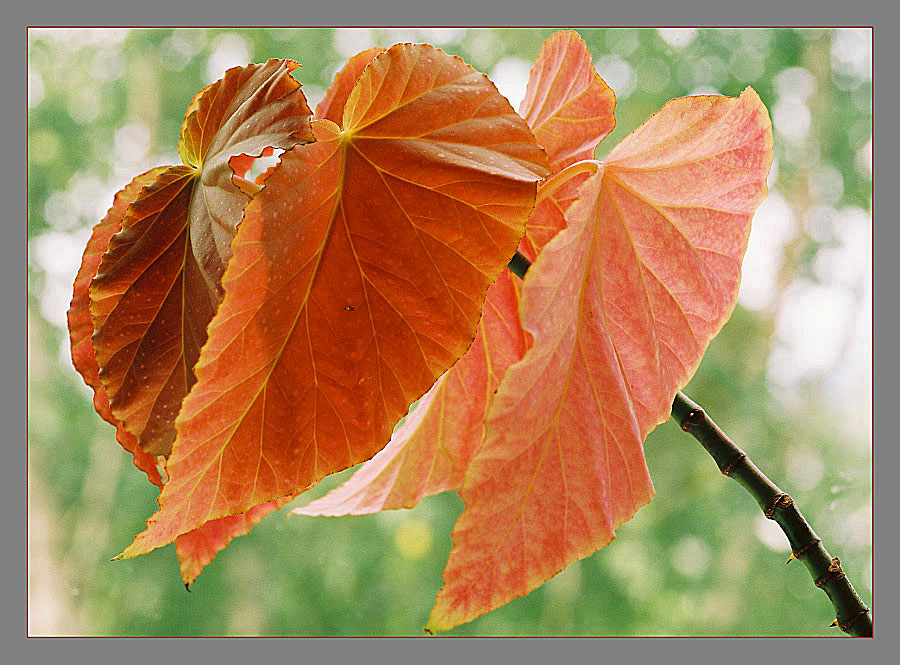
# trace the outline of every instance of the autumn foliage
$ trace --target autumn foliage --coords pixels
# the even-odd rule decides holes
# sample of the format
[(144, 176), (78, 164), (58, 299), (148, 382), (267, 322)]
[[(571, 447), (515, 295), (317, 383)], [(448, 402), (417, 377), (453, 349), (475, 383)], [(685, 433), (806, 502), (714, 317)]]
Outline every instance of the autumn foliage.
[[(365, 462), (344, 485), (294, 511), (306, 515), (346, 515), (412, 507), (425, 496), (456, 489), (466, 506), (452, 533), (454, 543), (427, 630), (443, 630), (467, 622), (537, 587), (574, 561), (604, 546), (654, 493), (641, 448), (647, 433), (669, 417), (673, 396), (694, 374), (707, 346), (734, 309), (752, 216), (764, 197), (773, 150), (767, 110), (749, 87), (740, 97), (700, 96), (673, 100), (612, 150), (603, 162), (593, 161), (595, 147), (615, 127), (615, 94), (596, 72), (584, 43), (575, 32), (558, 32), (540, 49), (518, 114), (485, 75), (431, 45), (403, 44), (361, 52), (342, 69), (313, 113), (287, 59), (236, 68), (197, 94), (187, 108), (178, 149), (183, 165), (155, 168), (126, 185), (92, 235), (76, 278), (69, 318), (73, 363), (94, 391), (94, 405), (141, 470), (160, 488), (159, 509), (120, 557), (140, 555), (173, 541), (188, 585), (228, 542), (332, 473)], [(282, 149), (277, 165), (253, 180), (247, 178), (253, 159)], [(523, 280), (504, 267), (517, 250), (534, 263)]]

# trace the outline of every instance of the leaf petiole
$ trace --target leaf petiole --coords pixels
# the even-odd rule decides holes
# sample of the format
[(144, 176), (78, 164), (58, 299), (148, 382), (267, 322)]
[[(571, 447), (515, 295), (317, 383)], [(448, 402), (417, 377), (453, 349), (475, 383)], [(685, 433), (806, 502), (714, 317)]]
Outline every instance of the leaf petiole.
[(603, 167), (603, 163), (596, 160), (583, 160), (570, 165), (559, 172), (553, 175), (540, 183), (535, 202), (535, 207), (551, 195), (558, 189), (572, 178), (583, 173), (590, 173), (593, 175), (599, 172)]

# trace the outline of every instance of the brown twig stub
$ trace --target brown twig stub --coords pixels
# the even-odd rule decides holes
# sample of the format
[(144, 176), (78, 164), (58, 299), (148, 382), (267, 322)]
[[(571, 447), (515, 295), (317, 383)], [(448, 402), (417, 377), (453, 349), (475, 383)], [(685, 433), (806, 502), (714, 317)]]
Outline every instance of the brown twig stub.
[(741, 452), (732, 459), (732, 460), (721, 469), (721, 473), (726, 476), (730, 477), (734, 469), (742, 460), (746, 458), (746, 454)]
[(867, 607), (860, 611), (848, 620), (844, 622), (836, 621), (835, 625), (836, 625), (844, 632), (849, 633), (851, 628), (856, 621), (861, 617), (867, 615), (871, 610)]
[(826, 573), (814, 581), (815, 586), (820, 588), (832, 581), (839, 580), (845, 577), (845, 574), (841, 566), (839, 558), (835, 557), (831, 561)]
[(793, 558), (798, 559), (798, 560), (808, 551), (822, 541), (820, 540), (822, 539), (816, 538), (796, 550), (792, 550)]
[(775, 519), (774, 515), (777, 509), (785, 509), (790, 507), (793, 505), (793, 501), (791, 497), (785, 493), (780, 493), (774, 497), (766, 507), (764, 511), (765, 517), (769, 519)]
[(705, 416), (703, 409), (699, 408), (690, 411), (682, 420), (680, 424), (681, 429), (688, 432), (692, 426), (698, 425), (704, 422)]

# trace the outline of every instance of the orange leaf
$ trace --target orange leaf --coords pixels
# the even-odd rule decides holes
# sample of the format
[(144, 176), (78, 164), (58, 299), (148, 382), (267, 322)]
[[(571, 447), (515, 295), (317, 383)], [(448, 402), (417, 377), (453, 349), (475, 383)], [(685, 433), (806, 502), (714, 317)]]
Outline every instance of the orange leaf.
[[(175, 436), (174, 421), (184, 397), (195, 380), (192, 369), (206, 336), (206, 328), (221, 300), (219, 277), (230, 252), (228, 245), (248, 196), (233, 184), (230, 158), (262, 154), (268, 146), (284, 147), (309, 138), (309, 111), (299, 86), (288, 74), (297, 63), (272, 60), (266, 64), (230, 69), (222, 80), (204, 89), (190, 104), (182, 130), (181, 153), (189, 165), (154, 170), (155, 178), (133, 197), (119, 218), (120, 229), (111, 239), (90, 287), (90, 310), (93, 315), (93, 346), (112, 413), (139, 442), (142, 449), (154, 455), (167, 455)], [(247, 165), (245, 159), (237, 164), (243, 171)]]
[[(615, 127), (615, 94), (596, 71), (585, 43), (576, 32), (561, 31), (554, 34), (544, 43), (530, 72), (526, 93), (519, 110), (534, 131), (539, 144), (547, 151), (553, 173), (557, 174), (575, 162), (592, 159), (597, 146)], [(518, 250), (533, 262), (539, 250), (565, 226), (564, 212), (576, 196), (578, 187), (585, 179), (584, 173), (578, 173), (537, 204), (526, 226), (526, 234)]]
[(508, 366), (521, 358), (525, 350), (525, 337), (518, 320), (518, 287), (511, 273), (505, 270), (487, 292), (483, 315), (473, 344), (454, 366), (439, 379), (395, 432), (387, 446), (365, 464), (345, 483), (321, 498), (293, 511), (304, 515), (331, 515), (364, 514), (398, 508), (411, 508), (424, 497), (459, 488), (469, 463), (482, 441), (483, 423), (490, 400)]
[(579, 188), (596, 166), (595, 162), (582, 161), (571, 165), (554, 175), (551, 179), (543, 181), (539, 186), (536, 205), (526, 225), (526, 234), (521, 240), (518, 251), (533, 263), (543, 247), (560, 231), (566, 226), (565, 213), (569, 206), (577, 199)]
[(575, 162), (593, 158), (598, 143), (614, 129), (616, 97), (612, 90), (595, 70), (585, 43), (577, 33), (572, 31), (560, 31), (555, 33), (543, 44), (530, 74), (525, 96), (520, 105), (519, 112), (533, 130), (540, 145), (545, 148), (554, 173)]
[(82, 262), (74, 282), (73, 296), (67, 316), (73, 365), (94, 393), (93, 402), (96, 411), (104, 419), (116, 427), (116, 438), (126, 451), (132, 453), (134, 465), (146, 473), (152, 483), (162, 487), (162, 479), (157, 466), (157, 457), (142, 451), (137, 439), (110, 410), (109, 398), (100, 379), (100, 371), (91, 341), (94, 330), (90, 309), (89, 285), (95, 276), (112, 237), (119, 232), (128, 207), (140, 194), (143, 188), (152, 183), (165, 169), (157, 167), (137, 177), (115, 196), (113, 205), (103, 219), (94, 228), (83, 255)]
[(234, 254), (223, 280), (226, 296), (209, 328), (209, 339), (196, 366), (198, 381), (186, 399), (177, 422), (178, 436), (168, 463), (170, 478), (160, 495), (160, 509), (122, 556), (145, 553), (206, 522), (303, 489), (324, 476), (370, 458), (388, 441), (394, 423), (472, 343), (486, 291), (513, 253), (534, 202), (535, 184), (547, 171), (546, 159), (527, 126), (483, 75), (432, 46), (396, 45), (372, 61), (357, 82), (344, 109), (345, 131), (326, 119), (314, 123), (316, 143), (288, 150), (246, 210), (233, 245)]
[(175, 541), (177, 555), (179, 559), (181, 576), (188, 588), (198, 576), (204, 567), (212, 561), (218, 552), (226, 548), (233, 538), (246, 534), (268, 514), (279, 509), (296, 497), (290, 496), (255, 506), (244, 513), (212, 520), (194, 530), (179, 536)]
[[(488, 293), (484, 315), (486, 322), (498, 317), (505, 328), (497, 328), (493, 336), (483, 337), (481, 326), (475, 343), (441, 381), (432, 388), (383, 450), (357, 471), (351, 479), (322, 498), (294, 511), (299, 514), (316, 515), (362, 514), (387, 509), (414, 506), (424, 496), (458, 488), (471, 456), (480, 444), (482, 425), (490, 400), (507, 367), (524, 353), (524, 339), (518, 320), (517, 297), (504, 296), (507, 287), (493, 300), (494, 287)], [(529, 122), (538, 139), (547, 149), (555, 173), (573, 160), (591, 158), (597, 144), (614, 128), (615, 95), (595, 71), (584, 42), (575, 32), (558, 32), (545, 42), (530, 73), (527, 96), (520, 107), (520, 114)], [(539, 251), (565, 224), (563, 213), (576, 196), (579, 184), (588, 176), (584, 171), (571, 174), (561, 186), (553, 182), (553, 193), (537, 204), (526, 225), (527, 231), (518, 249), (532, 262)], [(355, 67), (360, 71), (369, 61), (362, 57)]]
[(581, 186), (578, 200), (566, 211), (568, 226), (547, 245), (527, 274), (521, 297), (520, 319), (535, 341), (522, 360), (509, 368), (491, 405), (486, 424), (486, 441), (468, 468), (460, 494), (467, 506), (453, 530), (454, 543), (427, 630), (444, 630), (470, 620), (536, 588), (573, 561), (587, 556), (614, 539), (616, 529), (652, 498), (653, 490), (643, 456), (642, 440), (655, 425), (669, 418), (673, 395), (691, 378), (709, 342), (733, 311), (751, 217), (766, 193), (766, 175), (772, 159), (772, 136), (767, 111), (750, 88), (738, 99), (715, 96), (674, 99), (613, 151), (607, 164)]
[(386, 50), (381, 47), (374, 47), (354, 55), (335, 76), (334, 80), (319, 103), (316, 107), (315, 118), (320, 119), (328, 119), (343, 129), (343, 112), (351, 92), (357, 81), (365, 69), (374, 58)]

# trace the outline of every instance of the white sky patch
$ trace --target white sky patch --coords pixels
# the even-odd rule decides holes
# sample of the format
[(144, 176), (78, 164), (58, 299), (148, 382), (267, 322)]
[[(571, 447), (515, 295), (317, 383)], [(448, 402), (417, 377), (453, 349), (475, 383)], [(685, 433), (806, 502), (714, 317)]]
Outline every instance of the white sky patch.
[(710, 559), (710, 553), (708, 545), (697, 537), (687, 536), (678, 540), (672, 550), (671, 561), (674, 568), (685, 577), (696, 579), (701, 578), (709, 567)]
[(786, 289), (776, 320), (774, 341), (768, 362), (768, 378), (776, 384), (786, 387), (805, 379), (821, 379), (840, 360), (849, 326), (853, 323), (855, 298), (848, 290), (822, 285), (805, 278), (797, 278)]
[(29, 108), (33, 108), (39, 105), (45, 96), (45, 90), (42, 76), (39, 72), (29, 67), (28, 70), (28, 79), (27, 102)]
[(28, 32), (30, 37), (46, 39), (56, 42), (61, 45), (76, 49), (86, 47), (100, 47), (122, 42), (132, 29), (126, 28), (30, 28)]
[(871, 505), (865, 505), (850, 513), (845, 522), (846, 528), (844, 534), (845, 541), (856, 547), (861, 548), (872, 542), (872, 509)]
[(855, 290), (863, 287), (864, 281), (871, 273), (872, 231), (871, 215), (856, 206), (848, 206), (839, 210), (834, 229), (840, 246), (823, 248), (818, 252), (814, 266), (815, 274), (823, 283)]
[(858, 171), (864, 176), (871, 177), (873, 173), (873, 150), (872, 139), (871, 139), (856, 153), (856, 166)]
[(66, 314), (72, 295), (72, 285), (81, 261), (81, 257), (91, 233), (91, 228), (81, 228), (72, 232), (51, 231), (38, 236), (29, 243), (29, 257), (44, 271), (45, 277), (44, 291), (41, 295), (41, 314), (49, 322), (64, 329), (67, 325)]
[(48, 197), (43, 210), (45, 221), (57, 231), (73, 232), (77, 229), (89, 228), (101, 220), (112, 205), (114, 195), (119, 188), (102, 181), (90, 171), (79, 171), (70, 180), (66, 190), (55, 192)]
[(614, 91), (618, 100), (627, 99), (636, 88), (636, 76), (634, 70), (627, 60), (617, 55), (606, 55), (597, 59), (594, 64), (595, 68), (600, 75)]
[(820, 164), (811, 171), (809, 179), (809, 187), (810, 199), (826, 206), (834, 206), (839, 202), (843, 193), (843, 177), (838, 169), (829, 164)]
[(302, 87), (303, 94), (305, 95), (309, 107), (314, 110), (324, 97), (326, 90), (320, 86), (313, 84), (303, 84)]
[(143, 161), (147, 156), (151, 147), (151, 140), (150, 131), (146, 124), (141, 122), (133, 122), (125, 125), (116, 131), (114, 138), (114, 154), (116, 160), (127, 162), (131, 165)]
[(781, 71), (775, 76), (774, 81), (777, 96), (780, 98), (798, 98), (805, 101), (816, 90), (816, 80), (813, 74), (804, 68), (800, 67), (790, 67)]
[(773, 189), (766, 200), (759, 207), (752, 221), (748, 248), (743, 261), (742, 278), (738, 299), (741, 305), (749, 309), (764, 310), (772, 305), (775, 295), (777, 274), (782, 261), (784, 247), (794, 234), (796, 221), (792, 209), (779, 191)]
[(774, 79), (777, 100), (771, 110), (774, 129), (779, 135), (790, 143), (796, 145), (802, 144), (808, 136), (811, 123), (811, 114), (806, 102), (809, 97), (815, 90), (816, 84), (815, 77), (808, 71), (801, 67), (790, 67), (781, 71)]
[(839, 359), (831, 370), (824, 386), (825, 394), (842, 413), (840, 420), (852, 440), (864, 445), (871, 445), (872, 373), (872, 319), (873, 313), (872, 292), (872, 223), (870, 213), (855, 207), (846, 207), (839, 211), (836, 225), (839, 247), (821, 249), (814, 265), (815, 274), (830, 286), (833, 291), (846, 293), (852, 303), (845, 315), (848, 319), (842, 348)]
[(789, 97), (784, 99), (780, 99), (775, 103), (772, 114), (775, 131), (782, 137), (791, 143), (798, 144), (805, 140), (809, 132), (811, 121), (811, 113), (803, 100), (796, 97)]
[(790, 481), (791, 486), (801, 491), (809, 491), (814, 489), (822, 480), (824, 473), (824, 465), (819, 455), (807, 446), (792, 446), (786, 450), (786, 473)]
[[(374, 45), (374, 37), (370, 28), (342, 28), (334, 30), (333, 37), (333, 45), (338, 54), (345, 58), (349, 58), (364, 50)], [(340, 63), (342, 68), (344, 63)]]
[(670, 46), (674, 48), (683, 48), (691, 44), (697, 36), (697, 29), (691, 28), (678, 27), (676, 28), (658, 28), (657, 31), (661, 38)]
[(504, 57), (493, 67), (489, 75), (501, 94), (508, 99), (513, 108), (517, 109), (525, 94), (531, 65), (524, 60), (514, 57)]
[(773, 160), (767, 177), (767, 186), (770, 192), (773, 190), (777, 181), (780, 164), (777, 156), (773, 156)]
[(834, 70), (862, 80), (872, 80), (872, 30), (867, 28), (843, 28), (835, 31), (832, 41), (831, 52), (831, 63)]
[(419, 30), (410, 28), (389, 28), (384, 31), (385, 38), (384, 42), (390, 46), (400, 43), (415, 43), (420, 41)]
[(250, 61), (250, 49), (245, 39), (237, 33), (229, 32), (217, 36), (211, 45), (212, 51), (207, 61), (206, 71), (207, 83), (211, 83), (221, 79), (229, 68), (248, 65)]
[(790, 543), (784, 533), (776, 522), (767, 518), (763, 515), (759, 515), (754, 518), (754, 531), (757, 538), (761, 543), (771, 550), (778, 552), (783, 552), (787, 553), (791, 551)]
[(455, 45), (460, 43), (465, 37), (467, 33), (467, 28), (422, 28), (418, 30), (420, 40), (437, 45)]

